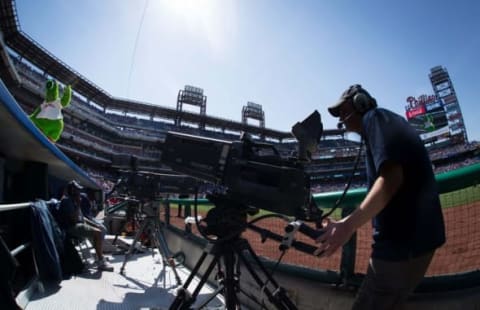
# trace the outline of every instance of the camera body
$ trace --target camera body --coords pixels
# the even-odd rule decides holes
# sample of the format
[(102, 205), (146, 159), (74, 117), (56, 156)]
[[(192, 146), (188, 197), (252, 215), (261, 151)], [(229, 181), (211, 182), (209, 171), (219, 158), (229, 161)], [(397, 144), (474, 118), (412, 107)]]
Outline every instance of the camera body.
[(115, 189), (120, 195), (134, 197), (141, 200), (154, 200), (168, 194), (194, 194), (199, 186), (199, 181), (186, 175), (162, 174), (150, 172), (126, 171), (120, 171), (120, 178), (115, 187)]
[(231, 200), (238, 204), (296, 217), (302, 217), (306, 208), (311, 208), (310, 179), (304, 169), (304, 164), (308, 159), (308, 155), (318, 143), (323, 129), (318, 111), (314, 111), (304, 122), (294, 125), (294, 132), (301, 133), (299, 140), (300, 153), (298, 158), (283, 158), (272, 144), (254, 141), (244, 134), (240, 141), (229, 141), (214, 139), (168, 131), (162, 152), (162, 162), (175, 171), (209, 182), (219, 185), (225, 189), (225, 195)]

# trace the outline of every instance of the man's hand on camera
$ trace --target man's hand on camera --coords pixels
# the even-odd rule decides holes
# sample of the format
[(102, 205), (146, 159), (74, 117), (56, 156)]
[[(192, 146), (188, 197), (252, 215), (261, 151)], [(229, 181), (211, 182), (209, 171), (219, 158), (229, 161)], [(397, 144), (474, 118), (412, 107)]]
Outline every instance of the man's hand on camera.
[(344, 219), (337, 221), (333, 220), (329, 218), (329, 219), (324, 220), (323, 225), (322, 231), (324, 232), (320, 237), (316, 239), (316, 243), (319, 243), (318, 249), (315, 251), (314, 255), (321, 257), (328, 257), (338, 250), (337, 249), (345, 244), (350, 238), (353, 232), (348, 222)]

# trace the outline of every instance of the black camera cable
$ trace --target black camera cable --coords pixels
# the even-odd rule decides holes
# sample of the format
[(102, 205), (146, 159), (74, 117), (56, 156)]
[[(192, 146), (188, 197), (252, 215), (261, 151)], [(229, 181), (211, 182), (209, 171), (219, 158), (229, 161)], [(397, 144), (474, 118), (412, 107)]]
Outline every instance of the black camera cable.
[[(291, 220), (288, 216), (280, 214), (274, 213), (270, 214), (267, 214), (259, 216), (253, 219), (247, 223), (247, 226), (251, 228), (254, 227), (253, 224), (261, 220), (264, 220), (268, 218), (279, 218), (286, 221), (286, 222), (290, 222)], [(287, 251), (288, 248), (284, 248), (280, 250), (281, 253), (274, 265), (271, 269), (270, 274), (272, 278), (274, 274), (282, 260)], [(267, 286), (269, 283), (269, 279), (267, 279), (263, 286), (262, 288), (261, 286), (261, 301), (262, 309), (266, 309), (264, 300), (265, 299), (264, 295), (264, 291)], [(265, 237), (262, 233), (262, 241), (263, 243), (266, 239), (266, 235)]]
[(198, 185), (195, 190), (194, 199), (194, 216), (195, 224), (199, 233), (201, 234), (203, 238), (204, 238), (208, 241), (212, 242), (211, 238), (210, 238), (205, 234), (204, 233), (202, 228), (200, 224), (201, 219), (200, 221), (198, 214), (198, 194), (199, 190)]
[(358, 165), (360, 161), (362, 150), (364, 144), (364, 140), (362, 135), (359, 148), (352, 171), (346, 185), (345, 186), (342, 194), (339, 199), (338, 198), (331, 210), (322, 216), (322, 219), (325, 219), (329, 217), (340, 205), (343, 201), (350, 187), (356, 172), (358, 168)]

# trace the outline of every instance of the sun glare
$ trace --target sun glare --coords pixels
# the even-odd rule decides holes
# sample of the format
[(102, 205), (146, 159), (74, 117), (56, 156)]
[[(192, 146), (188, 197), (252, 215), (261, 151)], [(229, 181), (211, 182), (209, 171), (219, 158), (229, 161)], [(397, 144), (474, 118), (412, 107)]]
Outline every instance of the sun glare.
[(161, 1), (161, 5), (173, 15), (177, 18), (181, 19), (185, 22), (190, 23), (197, 23), (206, 17), (212, 14), (212, 12), (214, 9), (214, 1), (200, 0), (168, 0), (166, 1)]
[(156, 2), (156, 9), (162, 10), (165, 15), (167, 15), (172, 27), (176, 31), (186, 31), (189, 35), (198, 39), (203, 39), (208, 42), (211, 52), (217, 55), (223, 55), (228, 45), (227, 43), (231, 38), (235, 28), (234, 8), (230, 2), (210, 0), (165, 0)]

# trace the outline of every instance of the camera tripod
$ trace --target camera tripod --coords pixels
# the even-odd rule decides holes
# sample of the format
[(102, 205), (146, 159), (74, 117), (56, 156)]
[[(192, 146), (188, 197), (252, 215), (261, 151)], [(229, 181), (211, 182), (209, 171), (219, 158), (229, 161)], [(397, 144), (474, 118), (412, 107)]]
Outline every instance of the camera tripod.
[[(297, 310), (295, 304), (290, 300), (285, 291), (277, 282), (262, 263), (247, 240), (241, 237), (242, 232), (247, 228), (246, 219), (247, 213), (245, 209), (233, 207), (225, 208), (218, 208), (216, 203), (214, 208), (209, 211), (206, 218), (208, 232), (220, 238), (209, 242), (183, 286), (177, 292), (177, 296), (169, 308), (171, 310), (184, 310), (191, 309), (202, 287), (208, 279), (213, 270), (217, 265), (217, 273), (216, 278), (219, 283), (219, 287), (211, 296), (194, 309), (200, 309), (206, 306), (217, 294), (221, 293), (225, 300), (225, 309), (230, 310), (240, 309), (241, 305), (237, 293), (243, 292), (240, 286), (240, 263), (244, 266), (273, 306), (281, 310)], [(213, 256), (198, 284), (190, 295), (188, 287), (200, 269), (209, 253)], [(257, 273), (252, 264), (252, 260), (264, 275), (265, 280)], [(262, 304), (253, 297), (246, 295), (258, 304)], [(248, 258), (248, 254), (253, 260)]]
[(110, 212), (111, 213), (115, 212), (115, 210), (122, 208), (126, 202), (126, 212), (125, 221), (120, 229), (116, 232), (113, 240), (111, 245), (116, 245), (117, 240), (119, 235), (124, 232), (128, 229), (131, 231), (135, 231), (141, 218), (141, 213), (137, 210), (138, 208), (139, 201), (138, 201), (132, 199), (128, 199), (123, 202), (118, 205), (120, 206), (114, 206)]
[(136, 233), (133, 241), (125, 255), (123, 263), (120, 270), (120, 274), (124, 274), (125, 266), (128, 260), (136, 249), (136, 244), (145, 232), (148, 236), (152, 246), (152, 255), (154, 255), (153, 248), (157, 248), (162, 258), (164, 266), (170, 266), (174, 273), (176, 279), (177, 285), (181, 285), (182, 282), (176, 269), (176, 264), (175, 259), (178, 258), (182, 263), (184, 259), (184, 254), (180, 252), (173, 255), (170, 251), (163, 232), (163, 228), (157, 214), (147, 214)]

